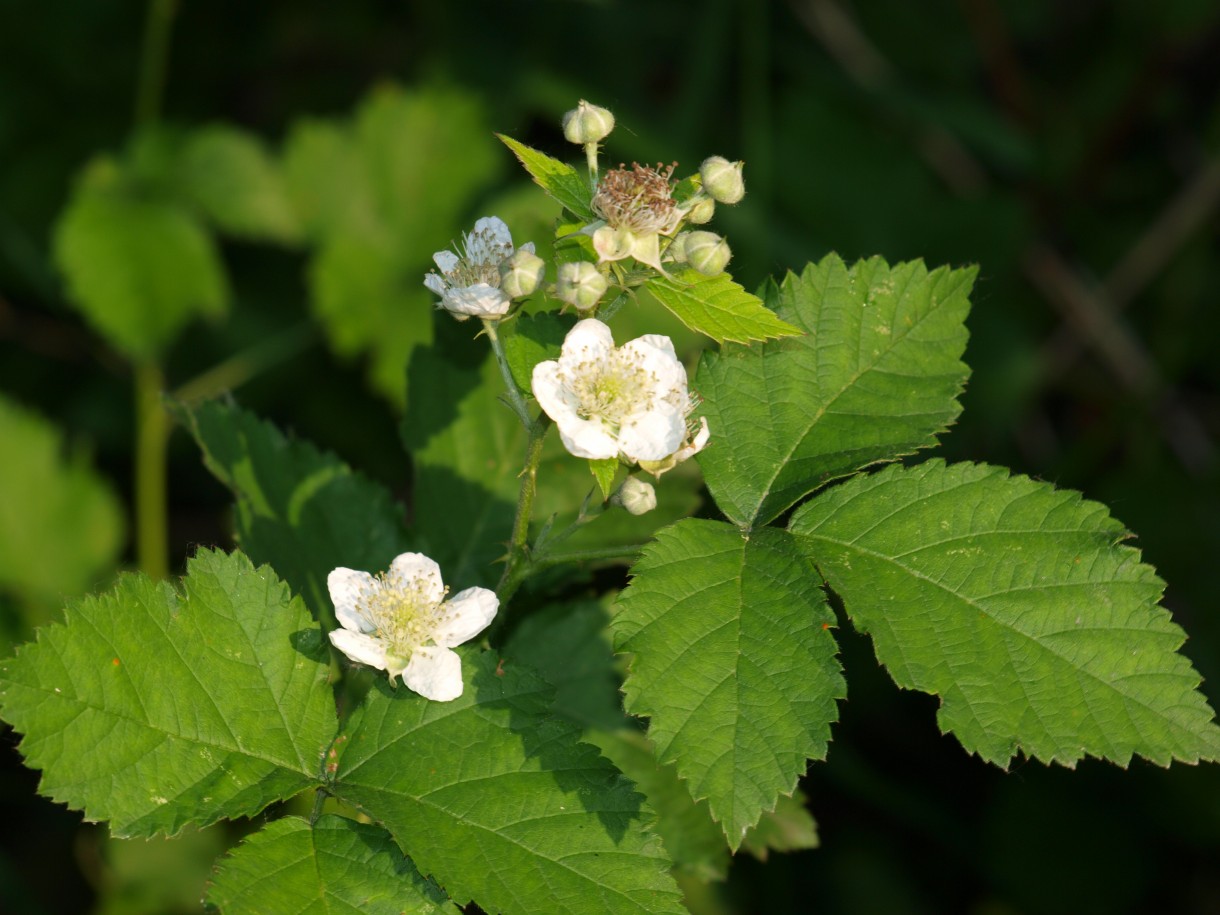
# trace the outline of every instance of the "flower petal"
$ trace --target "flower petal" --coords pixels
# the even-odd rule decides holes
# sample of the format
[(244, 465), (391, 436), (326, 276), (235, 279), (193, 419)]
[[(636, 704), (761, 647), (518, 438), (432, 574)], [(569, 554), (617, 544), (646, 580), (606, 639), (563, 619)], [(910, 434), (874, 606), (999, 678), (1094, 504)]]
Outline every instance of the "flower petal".
[(681, 445), (685, 435), (685, 420), (680, 410), (672, 409), (655, 409), (634, 414), (624, 419), (619, 431), (618, 441), (622, 453), (631, 460), (659, 461), (674, 453)]
[(425, 276), (423, 284), (431, 291), (440, 296), (444, 296), (449, 286), (446, 280), (438, 274), (430, 272)]
[(386, 669), (387, 664), (385, 643), (381, 640), (365, 634), (342, 629), (335, 629), (328, 634), (332, 644), (354, 662), (365, 664), (380, 669)]
[(463, 691), (460, 657), (448, 648), (437, 646), (424, 646), (415, 650), (402, 675), (403, 681), (408, 687), (426, 698), (436, 701), (451, 701), (461, 696)]
[(460, 262), (460, 258), (452, 251), (445, 250), (435, 253), (433, 259), (436, 265), (442, 273), (447, 275), (451, 273)]
[(604, 322), (592, 318), (579, 321), (566, 335), (558, 362), (563, 373), (571, 376), (588, 372), (591, 366), (605, 361), (614, 350), (614, 344), (611, 330)]
[(418, 583), (419, 593), (422, 598), (434, 605), (438, 605), (444, 600), (445, 594), (440, 567), (434, 560), (420, 553), (409, 552), (398, 555), (391, 563), (388, 577), (391, 587), (406, 589)]
[(500, 316), (506, 313), (511, 305), (511, 299), (500, 289), (485, 283), (479, 283), (468, 287), (452, 287), (443, 296), (443, 307), (449, 311), (458, 314), (485, 317)]
[(600, 419), (585, 420), (577, 417), (569, 420), (556, 419), (563, 445), (573, 456), (595, 460), (601, 460), (617, 457), (620, 450), (620, 441)]
[(357, 632), (371, 632), (375, 629), (364, 617), (360, 609), (361, 599), (381, 587), (379, 582), (370, 573), (339, 567), (330, 572), (327, 579), (328, 590), (339, 622), (345, 629)]
[(473, 587), (462, 591), (445, 603), (442, 608), (442, 620), (432, 632), (432, 639), (437, 645), (448, 648), (462, 644), (482, 632), (491, 622), (498, 611), (499, 601), (494, 591), (480, 587)]

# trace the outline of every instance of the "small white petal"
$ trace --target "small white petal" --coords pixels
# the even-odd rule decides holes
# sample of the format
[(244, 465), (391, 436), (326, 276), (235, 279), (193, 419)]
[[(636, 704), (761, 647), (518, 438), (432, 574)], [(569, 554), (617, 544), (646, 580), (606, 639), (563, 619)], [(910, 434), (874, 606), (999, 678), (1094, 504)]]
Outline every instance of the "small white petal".
[(491, 622), (498, 611), (499, 601), (494, 591), (480, 587), (472, 587), (459, 593), (443, 605), (444, 621), (432, 632), (432, 639), (438, 645), (449, 648), (462, 644), (482, 632)]
[(619, 431), (619, 445), (623, 454), (632, 460), (659, 461), (671, 455), (681, 446), (685, 433), (685, 422), (680, 410), (667, 411), (658, 409), (635, 414), (625, 419)]
[(595, 460), (600, 460), (618, 457), (621, 447), (620, 439), (615, 437), (600, 420), (585, 420), (577, 418), (572, 421), (561, 424), (556, 419), (563, 445), (573, 456)]
[(461, 696), (463, 691), (460, 657), (448, 648), (437, 646), (424, 646), (415, 650), (402, 675), (403, 681), (408, 687), (426, 698), (436, 701), (451, 701)]
[(443, 296), (443, 307), (453, 313), (484, 317), (505, 315), (511, 305), (511, 300), (502, 290), (484, 283), (480, 283), (467, 287), (450, 288)]
[(535, 244), (532, 242), (527, 242), (520, 246), (518, 250), (525, 251), (529, 253), (535, 253)]
[(346, 629), (356, 632), (372, 632), (374, 628), (362, 615), (359, 608), (361, 597), (380, 589), (380, 584), (370, 573), (339, 567), (330, 572), (327, 579), (328, 589), (339, 623)]
[(434, 273), (428, 273), (425, 277), (424, 284), (428, 289), (439, 296), (443, 296), (448, 288), (448, 284), (445, 279), (438, 274)]
[(417, 581), (421, 586), (420, 594), (427, 601), (435, 605), (444, 600), (445, 592), (440, 567), (434, 560), (420, 553), (407, 552), (399, 555), (391, 563), (388, 577), (391, 584), (397, 587), (405, 587)]
[(624, 349), (630, 348), (635, 344), (645, 344), (659, 350), (670, 358), (676, 360), (676, 352), (671, 338), (667, 336), (658, 334), (647, 334), (628, 342), (624, 345)]
[(488, 238), (496, 245), (512, 245), (511, 231), (505, 222), (495, 215), (478, 219), (475, 224), (473, 234)]
[(630, 255), (640, 262), (652, 267), (664, 275), (668, 275), (661, 263), (661, 257), (659, 247), (659, 236), (655, 234), (643, 236), (637, 236), (631, 246)]
[(562, 346), (559, 367), (563, 373), (570, 376), (580, 373), (582, 368), (586, 370), (590, 363), (604, 361), (614, 349), (613, 337), (610, 328), (603, 322), (591, 317), (578, 322), (568, 333)]
[(334, 629), (329, 634), (332, 644), (354, 662), (361, 663), (380, 669), (386, 669), (387, 664), (385, 642), (368, 635), (343, 629)]
[(435, 263), (442, 273), (447, 275), (453, 271), (456, 266), (460, 263), (460, 258), (452, 251), (445, 250), (435, 253), (433, 259)]

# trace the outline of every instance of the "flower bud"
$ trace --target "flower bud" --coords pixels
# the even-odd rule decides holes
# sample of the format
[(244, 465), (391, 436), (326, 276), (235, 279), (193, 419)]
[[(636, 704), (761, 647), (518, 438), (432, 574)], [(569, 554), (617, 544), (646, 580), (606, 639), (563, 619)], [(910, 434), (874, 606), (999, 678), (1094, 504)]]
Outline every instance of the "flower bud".
[(715, 201), (709, 197), (699, 197), (690, 207), (686, 214), (686, 219), (689, 223), (697, 225), (705, 224), (711, 220), (714, 214), (715, 206)]
[(700, 167), (700, 173), (703, 189), (716, 203), (735, 204), (744, 197), (744, 183), (742, 175), (743, 162), (732, 163), (722, 157), (714, 156), (705, 160)]
[(499, 269), (501, 280), (500, 288), (512, 299), (528, 297), (537, 289), (544, 279), (546, 262), (531, 251), (521, 248), (500, 264)]
[(687, 262), (697, 271), (708, 276), (716, 276), (724, 271), (731, 257), (731, 251), (726, 241), (715, 233), (704, 231), (695, 231), (686, 234), (682, 252)]
[(633, 515), (642, 515), (654, 509), (658, 505), (655, 490), (652, 485), (635, 477), (628, 477), (610, 499), (613, 504), (620, 505)]
[(563, 301), (573, 305), (579, 310), (584, 311), (594, 308), (608, 288), (607, 279), (599, 272), (593, 263), (583, 262), (566, 263), (559, 266), (556, 288), (556, 296)]
[(564, 136), (570, 142), (582, 145), (599, 142), (613, 130), (615, 123), (614, 117), (610, 111), (581, 100), (576, 108), (563, 115), (562, 123)]

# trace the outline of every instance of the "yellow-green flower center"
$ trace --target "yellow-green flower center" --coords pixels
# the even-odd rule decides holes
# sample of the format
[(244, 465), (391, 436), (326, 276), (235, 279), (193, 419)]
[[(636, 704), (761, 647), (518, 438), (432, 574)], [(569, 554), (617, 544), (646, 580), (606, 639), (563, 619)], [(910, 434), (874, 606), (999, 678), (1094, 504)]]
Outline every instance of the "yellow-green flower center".
[(410, 658), (415, 649), (430, 642), (434, 632), (444, 617), (443, 602), (436, 602), (431, 599), (429, 587), (422, 577), (405, 579), (386, 573), (378, 577), (382, 587), (372, 589), (362, 596), (358, 604), (359, 613), (376, 629), (371, 635), (386, 642), (387, 654), (406, 660)]

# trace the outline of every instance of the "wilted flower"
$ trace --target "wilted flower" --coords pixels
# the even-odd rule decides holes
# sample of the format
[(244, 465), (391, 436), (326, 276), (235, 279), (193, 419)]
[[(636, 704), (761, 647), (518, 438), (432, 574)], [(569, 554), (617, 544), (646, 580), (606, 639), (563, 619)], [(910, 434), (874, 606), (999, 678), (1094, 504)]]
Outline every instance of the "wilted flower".
[(693, 408), (684, 367), (676, 356), (671, 339), (660, 335), (645, 335), (616, 348), (608, 325), (593, 318), (578, 322), (566, 336), (559, 359), (539, 363), (533, 370), (532, 389), (543, 410), (556, 422), (563, 444), (572, 455), (592, 459), (622, 457), (631, 462), (662, 461), (677, 452), (687, 435), (687, 416)]
[(340, 567), (329, 573), (327, 584), (341, 628), (329, 632), (332, 643), (354, 661), (388, 671), (391, 682), (399, 675), (409, 688), (431, 700), (448, 701), (458, 698), (463, 692), (460, 657), (450, 649), (474, 637), (489, 625), (498, 610), (499, 600), (493, 591), (479, 587), (467, 588), (448, 601), (438, 565), (431, 559), (419, 553), (403, 553), (394, 559), (388, 572), (375, 577), (369, 573)]
[[(435, 253), (434, 261), (441, 272), (426, 274), (424, 285), (442, 298), (440, 305), (463, 321), (468, 317), (495, 318), (503, 316), (511, 305), (511, 298), (501, 287), (500, 265), (514, 254), (510, 230), (499, 217), (483, 217), (477, 221), (472, 232), (465, 235), (459, 248), (460, 254), (448, 250)], [(533, 253), (533, 243), (527, 243), (519, 250)]]
[(592, 236), (594, 247), (602, 262), (631, 257), (664, 273), (660, 260), (660, 236), (673, 234), (685, 215), (672, 198), (671, 176), (676, 165), (654, 168), (633, 163), (631, 170), (624, 167), (608, 171), (603, 177), (592, 200), (592, 208), (601, 219), (588, 225), (583, 231)]

